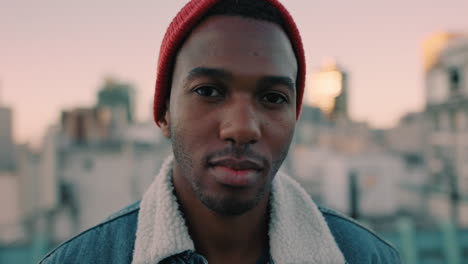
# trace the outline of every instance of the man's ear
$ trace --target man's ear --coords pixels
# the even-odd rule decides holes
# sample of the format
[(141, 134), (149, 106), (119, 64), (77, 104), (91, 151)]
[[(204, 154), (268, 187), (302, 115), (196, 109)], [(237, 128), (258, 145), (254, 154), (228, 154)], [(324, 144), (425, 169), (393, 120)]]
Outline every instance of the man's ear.
[(169, 139), (171, 138), (170, 121), (169, 106), (169, 102), (167, 102), (166, 105), (166, 110), (162, 119), (158, 121), (158, 123), (162, 132), (165, 137)]

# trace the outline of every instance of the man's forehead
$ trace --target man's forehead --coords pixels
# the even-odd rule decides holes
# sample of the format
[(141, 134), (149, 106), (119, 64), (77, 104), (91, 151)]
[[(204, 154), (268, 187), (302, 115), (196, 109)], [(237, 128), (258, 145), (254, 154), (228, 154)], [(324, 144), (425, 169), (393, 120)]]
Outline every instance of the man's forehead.
[[(262, 64), (269, 67), (276, 67), (275, 71), (288, 72), (288, 76), (297, 74), (297, 63), (293, 49), (287, 36), (279, 26), (270, 22), (241, 17), (229, 16), (213, 16), (205, 20), (195, 29), (181, 48), (177, 59), (177, 63), (187, 66), (187, 70), (191, 70), (196, 67), (207, 66), (217, 68), (229, 68), (237, 63), (244, 64), (249, 61), (253, 63)], [(248, 70), (248, 65), (244, 65), (245, 70)], [(218, 65), (211, 65), (214, 63), (218, 63)]]
[(209, 53), (215, 52), (217, 48), (229, 46), (232, 43), (238, 45), (240, 41), (251, 47), (257, 47), (258, 49), (275, 48), (288, 48), (292, 49), (289, 39), (283, 30), (278, 25), (271, 22), (237, 16), (229, 16), (219, 15), (206, 18), (192, 32), (182, 47), (188, 46), (192, 42), (197, 42), (203, 45), (195, 47), (199, 50), (202, 49)]

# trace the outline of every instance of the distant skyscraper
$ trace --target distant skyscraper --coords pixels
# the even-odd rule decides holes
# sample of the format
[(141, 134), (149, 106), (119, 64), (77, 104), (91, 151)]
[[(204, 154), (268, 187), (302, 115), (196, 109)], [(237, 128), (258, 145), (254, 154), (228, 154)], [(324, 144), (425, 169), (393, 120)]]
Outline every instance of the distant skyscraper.
[(106, 107), (111, 108), (112, 112), (119, 111), (122, 109), (126, 112), (128, 122), (133, 122), (134, 118), (134, 96), (135, 92), (133, 87), (130, 84), (120, 83), (110, 78), (106, 82), (104, 86), (98, 93), (98, 102), (97, 107)]
[(14, 146), (12, 134), (12, 111), (10, 108), (3, 106), (0, 101), (0, 170), (9, 170), (13, 169), (14, 165)]
[(348, 78), (346, 72), (340, 68), (338, 64), (334, 61), (330, 61), (325, 63), (319, 71), (314, 73), (311, 76), (310, 85), (305, 99), (306, 103), (312, 106), (319, 107), (330, 119), (344, 118), (348, 119)]

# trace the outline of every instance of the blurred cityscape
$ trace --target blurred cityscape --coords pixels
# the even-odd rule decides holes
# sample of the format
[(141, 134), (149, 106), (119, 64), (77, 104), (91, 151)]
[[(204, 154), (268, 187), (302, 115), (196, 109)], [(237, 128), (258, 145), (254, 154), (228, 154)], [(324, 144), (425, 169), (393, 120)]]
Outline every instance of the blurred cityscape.
[[(468, 35), (439, 32), (427, 39), (423, 44), (426, 103), (423, 111), (407, 113), (394, 128), (383, 130), (372, 129), (368, 124), (351, 120), (348, 113), (348, 99), (353, 90), (348, 84), (353, 72), (345, 69), (346, 62), (328, 61), (310, 76), (302, 113), (290, 153), (282, 169), (300, 181), (316, 202), (349, 215), (374, 230), (397, 247), (406, 263), (468, 263)], [(139, 199), (157, 172), (162, 161), (171, 151), (171, 147), (152, 120), (136, 121), (134, 114), (135, 87), (116, 79), (107, 79), (98, 91), (95, 106), (63, 110), (60, 119), (45, 132), (40, 151), (26, 144), (14, 144), (12, 133), (13, 110), (0, 102), (0, 243), (0, 263), (34, 263), (49, 250), (70, 237), (102, 221), (112, 213)], [(382, 107), (392, 107), (390, 102)]]

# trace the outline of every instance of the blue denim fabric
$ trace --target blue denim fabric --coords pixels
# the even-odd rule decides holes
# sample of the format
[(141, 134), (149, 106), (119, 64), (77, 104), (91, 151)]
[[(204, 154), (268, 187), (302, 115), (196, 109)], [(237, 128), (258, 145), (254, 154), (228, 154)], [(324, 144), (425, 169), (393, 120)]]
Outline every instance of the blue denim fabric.
[[(131, 263), (134, 246), (139, 208), (139, 203), (135, 203), (112, 216), (102, 223), (88, 230), (65, 242), (48, 254), (39, 263), (43, 264), (82, 263), (89, 263), (104, 264), (111, 263), (116, 264)], [(325, 208), (319, 208), (330, 228), (335, 239), (348, 264), (361, 264), (370, 263), (374, 264), (387, 263), (392, 264), (401, 263), (398, 252), (389, 244), (372, 232), (356, 223), (352, 220), (333, 211)], [(159, 262), (163, 264), (207, 264), (206, 260), (200, 255), (194, 252), (187, 251)], [(270, 258), (270, 263), (274, 262)]]
[(327, 208), (319, 207), (339, 247), (347, 262), (351, 264), (358, 263), (387, 263), (391, 264), (396, 263), (402, 263), (398, 252), (394, 247), (371, 231), (360, 225), (351, 219)]

